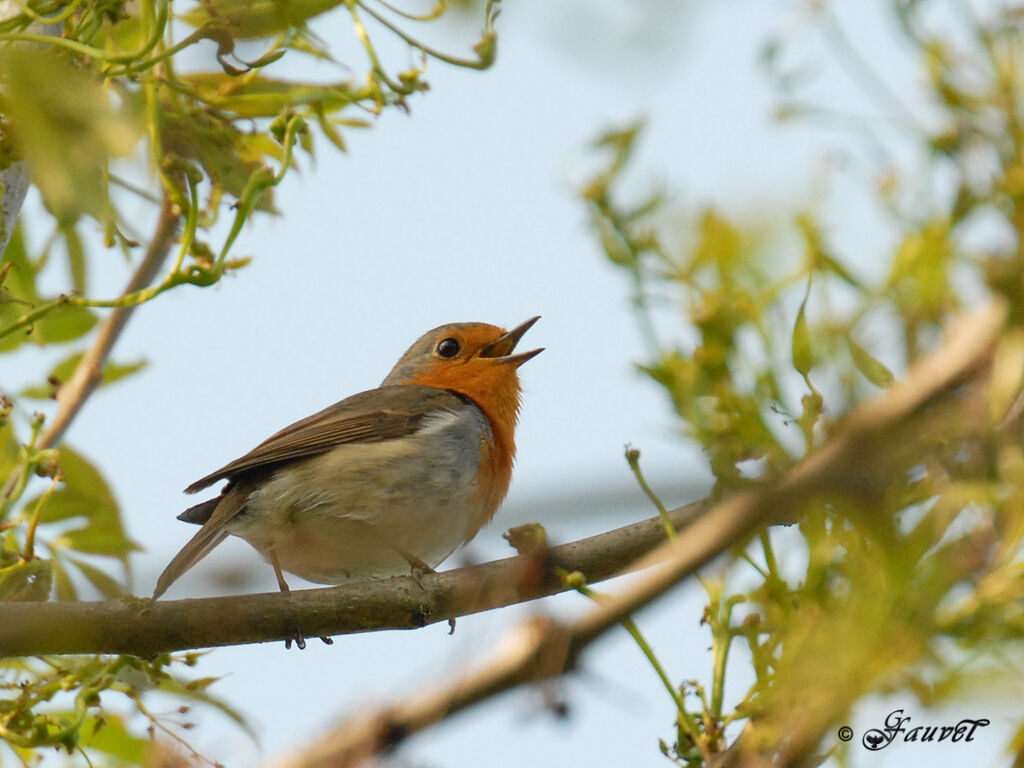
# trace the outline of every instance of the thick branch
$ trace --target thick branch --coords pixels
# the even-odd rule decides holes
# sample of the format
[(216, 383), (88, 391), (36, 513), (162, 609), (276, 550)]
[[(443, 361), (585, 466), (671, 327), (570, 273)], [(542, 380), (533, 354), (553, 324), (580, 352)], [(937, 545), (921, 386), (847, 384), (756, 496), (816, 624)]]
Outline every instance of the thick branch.
[[(444, 681), (399, 697), (394, 704), (352, 716), (318, 740), (276, 764), (272, 768), (345, 768), (394, 746), (409, 735), (495, 694), (524, 683), (555, 677), (575, 667), (578, 658), (593, 641), (721, 553), (738, 544), (760, 525), (794, 519), (803, 503), (824, 491), (859, 494), (889, 480), (883, 466), (905, 421), (973, 375), (984, 365), (1003, 325), (1006, 308), (999, 302), (963, 320), (942, 348), (914, 368), (907, 377), (882, 396), (859, 406), (828, 441), (774, 484), (734, 495), (699, 517), (675, 540), (665, 543), (635, 566), (639, 569), (655, 566), (620, 592), (603, 600), (598, 608), (567, 624), (540, 618), (531, 619), (507, 635), (489, 658), (461, 672), (447, 673)], [(913, 434), (900, 434), (900, 438), (913, 444)], [(807, 741), (813, 746), (821, 734)]]
[[(523, 555), (489, 563), (421, 577), (422, 588), (410, 577), (362, 582), (338, 587), (228, 597), (169, 601), (129, 598), (118, 601), (70, 603), (0, 603), (0, 657), (68, 653), (124, 653), (142, 656), (185, 649), (286, 640), (299, 629), (307, 636), (332, 635), (387, 629), (412, 629), (456, 617), (566, 591), (556, 570), (579, 571), (594, 583), (623, 572), (666, 539), (663, 524), (657, 517), (531, 555)], [(710, 507), (706, 502), (697, 502), (672, 511), (673, 524), (683, 529)]]

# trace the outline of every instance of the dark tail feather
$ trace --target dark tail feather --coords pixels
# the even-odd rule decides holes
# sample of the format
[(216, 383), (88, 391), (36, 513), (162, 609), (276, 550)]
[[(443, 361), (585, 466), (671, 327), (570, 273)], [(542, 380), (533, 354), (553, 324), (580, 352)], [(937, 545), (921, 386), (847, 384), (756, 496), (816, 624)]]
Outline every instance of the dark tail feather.
[(206, 523), (221, 500), (221, 497), (215, 497), (186, 509), (176, 518), (184, 522), (200, 525)]
[(153, 600), (157, 599), (182, 575), (204, 557), (226, 538), (228, 534), (222, 530), (203, 527), (195, 535), (172, 560), (160, 576), (153, 594)]
[(235, 488), (227, 494), (196, 506), (183, 513), (183, 518), (191, 522), (198, 522), (200, 517), (205, 514), (203, 526), (172, 560), (160, 576), (152, 599), (157, 599), (182, 575), (204, 557), (228, 536), (225, 526), (244, 506), (251, 488)]

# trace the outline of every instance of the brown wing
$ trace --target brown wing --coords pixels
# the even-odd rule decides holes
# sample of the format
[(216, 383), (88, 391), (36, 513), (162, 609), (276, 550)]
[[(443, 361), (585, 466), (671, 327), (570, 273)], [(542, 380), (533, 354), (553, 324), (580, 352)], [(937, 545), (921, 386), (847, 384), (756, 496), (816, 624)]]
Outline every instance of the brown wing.
[(456, 411), (466, 403), (462, 396), (446, 390), (417, 386), (397, 385), (378, 388), (354, 395), (279, 431), (245, 455), (190, 485), (185, 493), (194, 493), (219, 481), (259, 469), (267, 469), (285, 462), (324, 453), (341, 444), (361, 442), (377, 442), (400, 437), (415, 432), (427, 415), (440, 411)]

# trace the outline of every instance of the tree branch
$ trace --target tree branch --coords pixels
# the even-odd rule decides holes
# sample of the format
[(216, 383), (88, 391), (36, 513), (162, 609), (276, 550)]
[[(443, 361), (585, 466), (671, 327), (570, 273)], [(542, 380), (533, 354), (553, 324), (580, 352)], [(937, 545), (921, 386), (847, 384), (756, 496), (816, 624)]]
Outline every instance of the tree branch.
[[(739, 493), (694, 519), (684, 533), (660, 547), (634, 566), (638, 570), (654, 566), (637, 580), (592, 611), (567, 624), (540, 617), (529, 620), (505, 636), (490, 658), (463, 672), (447, 673), (444, 680), (397, 698), (394, 703), (347, 719), (320, 739), (275, 764), (271, 768), (347, 768), (396, 745), (411, 734), (491, 696), (521, 684), (552, 678), (576, 667), (578, 657), (596, 639), (718, 555), (746, 539), (751, 532), (767, 523), (795, 520), (802, 503), (824, 491), (859, 494), (879, 481), (869, 482), (867, 474), (882, 467), (893, 437), (909, 417), (931, 405), (939, 395), (947, 394), (984, 365), (1005, 321), (1006, 307), (1000, 301), (962, 320), (945, 345), (919, 364), (885, 394), (858, 407), (820, 448), (772, 485)], [(913, 435), (901, 435), (901, 439), (913, 444)], [(806, 741), (813, 747), (820, 734)]]
[[(131, 597), (116, 601), (68, 603), (0, 603), (0, 657), (68, 653), (123, 653), (141, 656), (186, 649), (284, 640), (293, 637), (298, 628), (308, 637), (390, 629), (408, 629), (566, 591), (558, 571), (579, 571), (594, 583), (628, 570), (634, 562), (666, 540), (666, 534), (660, 516), (618, 529), (535, 553), (421, 577), (422, 588), (410, 577), (360, 582), (337, 587), (215, 598), (162, 601)], [(711, 504), (701, 500), (670, 512), (675, 527), (682, 529), (707, 511)]]

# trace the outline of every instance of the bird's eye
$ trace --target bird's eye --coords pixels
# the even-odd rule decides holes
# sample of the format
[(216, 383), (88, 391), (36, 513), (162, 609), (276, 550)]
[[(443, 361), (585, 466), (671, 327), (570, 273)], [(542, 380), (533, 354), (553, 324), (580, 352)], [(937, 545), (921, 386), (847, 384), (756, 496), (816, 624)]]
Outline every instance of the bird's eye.
[(436, 353), (443, 358), (452, 358), (459, 354), (461, 347), (460, 343), (455, 338), (446, 338), (439, 342), (436, 349)]

